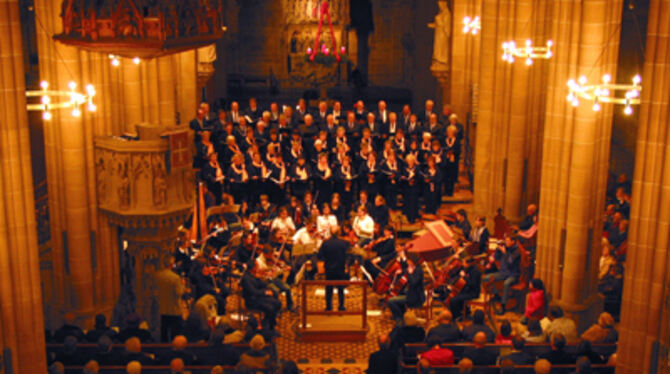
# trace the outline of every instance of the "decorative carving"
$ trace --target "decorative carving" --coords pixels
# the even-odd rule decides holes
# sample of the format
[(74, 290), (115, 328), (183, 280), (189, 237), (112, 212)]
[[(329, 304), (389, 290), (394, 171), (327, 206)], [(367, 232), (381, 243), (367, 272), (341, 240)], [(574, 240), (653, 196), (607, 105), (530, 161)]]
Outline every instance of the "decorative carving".
[(433, 55), (431, 70), (434, 71), (449, 70), (449, 60), (452, 16), (447, 1), (438, 1), (439, 13), (436, 15), (434, 23), (427, 24), (428, 26), (435, 29)]
[(153, 1), (127, 0), (101, 0), (97, 1), (77, 0), (63, 0), (61, 14), (64, 32), (53, 37), (63, 43), (99, 52), (130, 57), (152, 58), (199, 47), (213, 43), (220, 38), (225, 30), (223, 23), (223, 8), (220, 0), (175, 0)]
[(155, 154), (152, 156), (153, 170), (153, 195), (154, 205), (158, 208), (165, 208), (167, 201), (167, 188), (168, 188), (166, 179), (167, 175), (164, 160), (159, 154)]
[(133, 179), (139, 179), (140, 177), (149, 178), (150, 176), (151, 167), (150, 154), (148, 153), (141, 153), (137, 154), (133, 154), (132, 158), (133, 168)]
[[(283, 0), (284, 17), (287, 24), (319, 23), (319, 14), (313, 10), (316, 9), (320, 9), (321, 5), (324, 0)], [(331, 15), (331, 19), (334, 24), (345, 24), (348, 20), (349, 6), (348, 1), (342, 0), (328, 0)]]
[(107, 168), (104, 152), (99, 152), (98, 157), (96, 161), (96, 183), (97, 199), (99, 203), (104, 203), (107, 198)]

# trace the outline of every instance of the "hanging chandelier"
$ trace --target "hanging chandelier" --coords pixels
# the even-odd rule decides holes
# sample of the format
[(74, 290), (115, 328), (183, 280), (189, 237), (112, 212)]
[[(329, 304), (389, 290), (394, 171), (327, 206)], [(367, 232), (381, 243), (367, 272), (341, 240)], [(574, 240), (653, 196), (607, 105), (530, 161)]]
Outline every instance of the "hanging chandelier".
[[(580, 76), (578, 80), (570, 79), (567, 83), (570, 91), (566, 99), (575, 107), (579, 106), (581, 99), (593, 101), (592, 109), (598, 112), (601, 108), (601, 103), (610, 103), (624, 105), (624, 114), (629, 115), (633, 113), (632, 105), (636, 105), (640, 104), (641, 78), (639, 75), (635, 75), (632, 80), (632, 84), (623, 84), (611, 83), (611, 77), (608, 73), (602, 76), (602, 83), (593, 85), (588, 85), (586, 76)], [(625, 92), (623, 97), (615, 95), (617, 91), (621, 92)]]
[(95, 112), (97, 108), (93, 101), (93, 97), (97, 94), (94, 86), (90, 84), (85, 87), (86, 93), (81, 93), (76, 91), (77, 85), (73, 80), (68, 85), (69, 91), (57, 90), (49, 90), (49, 83), (43, 80), (40, 84), (41, 90), (32, 90), (26, 91), (26, 98), (40, 98), (40, 103), (27, 103), (27, 111), (42, 111), (42, 117), (45, 121), (49, 121), (53, 118), (52, 109), (72, 109), (71, 113), (73, 117), (80, 117), (82, 113), (81, 106), (85, 104), (89, 112)]
[(464, 24), (462, 31), (466, 34), (477, 35), (481, 27), (480, 17), (478, 16), (472, 18), (468, 16), (466, 16), (463, 20), (463, 26)]
[(525, 60), (526, 65), (532, 65), (534, 59), (550, 59), (553, 55), (552, 49), (553, 43), (551, 40), (547, 41), (546, 46), (534, 47), (531, 40), (527, 39), (524, 47), (517, 47), (515, 41), (510, 41), (502, 43), (503, 53), (502, 58), (509, 63), (513, 63), (517, 57)]

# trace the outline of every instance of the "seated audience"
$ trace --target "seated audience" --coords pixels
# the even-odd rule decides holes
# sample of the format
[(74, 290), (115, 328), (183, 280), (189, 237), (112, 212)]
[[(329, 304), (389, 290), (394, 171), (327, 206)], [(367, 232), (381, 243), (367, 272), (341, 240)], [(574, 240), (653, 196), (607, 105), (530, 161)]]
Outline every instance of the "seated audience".
[(605, 364), (606, 362), (602, 356), (593, 351), (592, 344), (589, 340), (582, 340), (577, 347), (577, 357), (587, 357), (592, 364)]
[(115, 331), (106, 325), (106, 318), (104, 314), (99, 314), (95, 316), (95, 327), (86, 333), (86, 340), (91, 343), (97, 343), (103, 335), (107, 336), (114, 340), (116, 339), (117, 335), (116, 331)]
[(85, 336), (83, 330), (79, 327), (75, 325), (76, 317), (74, 313), (69, 313), (64, 314), (64, 323), (59, 329), (54, 332), (53, 337), (54, 342), (59, 343), (64, 343), (67, 336), (72, 336), (76, 338), (77, 342), (84, 342)]
[(391, 342), (389, 337), (387, 334), (383, 334), (378, 337), (379, 350), (370, 354), (368, 362), (368, 368), (366, 371), (367, 374), (377, 374), (396, 373), (398, 369), (398, 352), (391, 349)]
[(593, 325), (581, 335), (581, 339), (596, 343), (615, 343), (618, 339), (618, 333), (614, 327), (614, 319), (611, 314), (607, 312), (602, 312), (599, 317), (597, 323)]
[(122, 362), (121, 356), (112, 350), (112, 345), (113, 343), (109, 336), (103, 335), (98, 341), (98, 348), (95, 354), (95, 359), (100, 365), (105, 366), (120, 365)]
[(99, 366), (98, 362), (94, 360), (89, 360), (84, 366), (83, 370), (83, 374), (98, 374), (100, 369)]
[(126, 373), (129, 374), (141, 374), (142, 369), (142, 365), (140, 362), (136, 361), (130, 361), (126, 366)]
[(67, 335), (65, 339), (62, 350), (56, 354), (55, 361), (61, 362), (63, 365), (68, 366), (82, 365), (84, 363), (84, 359), (80, 353), (77, 348), (77, 339), (72, 335)]
[(160, 360), (162, 364), (168, 364), (172, 362), (175, 358), (180, 358), (185, 365), (192, 365), (197, 363), (198, 359), (195, 355), (187, 351), (186, 349), (188, 342), (185, 336), (179, 335), (173, 339), (172, 344), (172, 350), (166, 353)]
[(239, 360), (239, 355), (229, 344), (225, 344), (226, 331), (221, 328), (217, 328), (212, 333), (209, 340), (208, 345), (211, 348), (206, 351), (204, 356), (202, 355), (198, 358), (201, 363), (207, 365), (220, 364), (228, 366), (236, 365)]
[(484, 365), (494, 365), (498, 356), (493, 352), (486, 348), (487, 338), (484, 332), (480, 331), (475, 334), (473, 341), (473, 346), (465, 349), (463, 356), (472, 360), (473, 364), (477, 366)]
[(560, 333), (569, 344), (575, 344), (579, 341), (579, 337), (577, 333), (577, 328), (575, 322), (571, 319), (565, 316), (564, 316), (562, 308), (555, 306), (550, 308), (548, 316), (541, 320), (541, 324), (542, 330), (550, 342), (553, 334)]
[(552, 365), (571, 364), (575, 363), (575, 357), (565, 351), (566, 340), (564, 336), (559, 333), (554, 333), (551, 338), (551, 351), (545, 354), (541, 355), (541, 358), (547, 359)]
[(578, 374), (591, 374), (592, 372), (591, 363), (588, 358), (588, 357), (583, 356), (578, 358), (576, 364), (576, 369), (575, 373)]
[(512, 374), (516, 373), (515, 363), (508, 359), (503, 360), (505, 361), (500, 362), (500, 373), (503, 374)]
[(527, 342), (536, 343), (543, 343), (547, 341), (546, 336), (543, 331), (539, 320), (531, 320), (528, 322), (527, 331), (523, 332), (523, 337)]
[(472, 373), (474, 364), (473, 363), (469, 358), (464, 358), (460, 360), (458, 364), (459, 374), (468, 374)]
[(534, 363), (534, 358), (530, 355), (524, 351), (525, 341), (522, 337), (516, 336), (512, 341), (513, 350), (508, 354), (500, 357), (498, 361), (502, 363), (505, 360), (510, 360), (516, 365), (528, 365)]
[(132, 337), (125, 341), (125, 350), (122, 358), (122, 362), (126, 364), (135, 361), (145, 365), (151, 365), (155, 364), (155, 360), (150, 356), (141, 352), (141, 342), (139, 338), (135, 337)]
[(439, 324), (431, 329), (429, 331), (426, 337), (426, 342), (437, 340), (441, 343), (447, 343), (459, 341), (461, 337), (461, 332), (457, 324), (453, 323), (451, 313), (448, 309), (444, 309), (438, 318)]
[[(420, 361), (424, 361), (431, 366), (444, 365), (454, 365), (454, 353), (450, 349), (441, 347), (440, 345), (440, 341), (436, 339), (432, 340), (428, 340), (427, 344), (430, 348), (429, 350), (423, 353), (419, 357)], [(420, 362), (420, 366), (423, 366)]]
[(551, 364), (548, 360), (544, 359), (540, 359), (535, 362), (534, 366), (535, 374), (549, 374), (551, 370)]
[(500, 329), (500, 333), (496, 336), (495, 341), (496, 344), (507, 344), (511, 345), (513, 340), (512, 329), (510, 322), (506, 320), (504, 320), (501, 324)]
[(391, 344), (392, 349), (397, 350), (403, 348), (406, 343), (416, 343), (424, 341), (425, 335), (425, 331), (420, 321), (412, 310), (407, 310), (404, 315), (402, 324), (397, 324), (390, 334)]
[(180, 358), (175, 358), (170, 361), (169, 367), (170, 365), (171, 374), (185, 374), (184, 369), (184, 365), (185, 367), (184, 361)]
[(466, 341), (473, 341), (475, 334), (482, 331), (485, 335), (488, 342), (494, 342), (495, 336), (494, 332), (489, 326), (485, 324), (485, 315), (483, 311), (478, 309), (474, 312), (473, 317), (473, 323), (462, 330), (463, 339)]
[(143, 343), (148, 343), (153, 342), (153, 338), (148, 330), (140, 328), (141, 318), (138, 314), (132, 313), (126, 316), (126, 328), (120, 331), (118, 335), (118, 340), (123, 342), (127, 341), (130, 337), (137, 337)]
[(48, 371), (49, 374), (63, 374), (65, 373), (65, 369), (64, 365), (60, 362), (55, 362), (49, 366)]
[(262, 335), (258, 334), (251, 339), (250, 345), (250, 349), (244, 352), (240, 357), (240, 359), (236, 367), (236, 371), (240, 371), (267, 370), (271, 368), (271, 357), (264, 349), (266, 345), (265, 340)]

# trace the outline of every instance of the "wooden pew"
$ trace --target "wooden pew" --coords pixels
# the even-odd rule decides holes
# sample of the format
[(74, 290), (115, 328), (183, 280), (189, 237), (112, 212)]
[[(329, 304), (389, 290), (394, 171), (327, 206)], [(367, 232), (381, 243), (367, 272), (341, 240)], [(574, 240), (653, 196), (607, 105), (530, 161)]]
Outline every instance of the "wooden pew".
[[(431, 373), (440, 374), (458, 374), (459, 370), (457, 365), (450, 365), (446, 366), (433, 366), (429, 369)], [(472, 374), (500, 374), (500, 366), (475, 366)], [(551, 374), (566, 374), (574, 372), (576, 369), (576, 365), (552, 365)], [(615, 367), (602, 364), (591, 366), (593, 373), (614, 374)], [(533, 374), (535, 373), (533, 365), (518, 365), (520, 366), (515, 366), (514, 371), (515, 374)], [(417, 373), (417, 369), (416, 365), (409, 365), (403, 364), (401, 367), (401, 373)]]
[[(170, 373), (170, 366), (142, 366), (142, 374), (163, 374)], [(101, 374), (126, 374), (126, 370), (125, 366), (101, 366), (99, 372)], [(209, 374), (214, 366), (185, 366), (185, 370), (193, 374)], [(64, 368), (66, 374), (81, 374), (83, 371), (83, 366), (68, 366)], [(234, 366), (223, 366), (224, 370), (224, 373), (236, 373)], [(270, 374), (272, 370), (258, 370), (257, 373)]]
[[(410, 365), (416, 364), (418, 355), (430, 349), (426, 343), (410, 343), (405, 345), (403, 356), (403, 362)], [(549, 352), (551, 348), (549, 343), (527, 343), (523, 350), (532, 356), (537, 356)], [(607, 357), (616, 352), (617, 346), (615, 343), (597, 343), (592, 346), (594, 352)], [(462, 357), (464, 350), (469, 347), (472, 347), (472, 343), (452, 343), (442, 344), (442, 347), (452, 350), (456, 358)], [(510, 349), (511, 345), (489, 344), (485, 347), (498, 355), (500, 354), (500, 349)], [(573, 355), (577, 353), (577, 345), (566, 345), (565, 351)]]

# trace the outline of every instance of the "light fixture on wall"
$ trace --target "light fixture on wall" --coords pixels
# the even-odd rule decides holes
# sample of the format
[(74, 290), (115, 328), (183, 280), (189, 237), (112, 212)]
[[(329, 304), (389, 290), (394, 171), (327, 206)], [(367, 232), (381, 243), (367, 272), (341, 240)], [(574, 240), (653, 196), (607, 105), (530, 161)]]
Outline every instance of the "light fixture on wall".
[(77, 85), (74, 81), (69, 82), (68, 87), (69, 91), (55, 90), (49, 90), (49, 83), (43, 80), (40, 84), (41, 90), (32, 90), (26, 91), (26, 98), (33, 98), (40, 97), (40, 103), (27, 103), (27, 111), (41, 111), (43, 120), (49, 121), (53, 118), (52, 109), (72, 109), (71, 113), (73, 117), (80, 117), (82, 113), (81, 106), (85, 104), (89, 112), (95, 112), (98, 108), (93, 102), (93, 97), (97, 94), (94, 86), (90, 84), (85, 87), (86, 93), (81, 93), (76, 91)]
[(473, 18), (467, 16), (463, 18), (463, 30), (462, 28), (463, 33), (468, 34), (477, 35), (481, 27), (480, 17), (476, 16)]
[(512, 64), (516, 58), (526, 59), (525, 60), (526, 65), (532, 65), (534, 59), (550, 59), (553, 55), (552, 49), (553, 43), (551, 40), (547, 41), (546, 46), (533, 47), (531, 39), (527, 39), (524, 47), (517, 47), (516, 42), (512, 41), (505, 42), (502, 44), (503, 52), (502, 59)]
[[(602, 83), (593, 85), (588, 85), (586, 76), (580, 76), (578, 80), (570, 79), (567, 83), (570, 91), (566, 99), (574, 106), (579, 106), (581, 99), (593, 101), (592, 109), (599, 112), (602, 103), (611, 103), (624, 105), (624, 114), (629, 115), (633, 113), (632, 105), (640, 104), (641, 78), (639, 75), (635, 75), (632, 80), (632, 84), (623, 84), (611, 83), (611, 77), (608, 73), (602, 76)], [(625, 92), (623, 96), (616, 96), (616, 91)]]
[[(109, 54), (108, 57), (110, 60), (111, 65), (114, 67), (119, 67), (121, 64), (121, 59), (120, 61), (121, 56), (113, 54)], [(134, 57), (133, 59), (132, 57), (132, 62), (136, 65), (140, 64), (142, 60), (138, 57)]]

